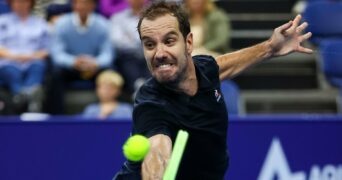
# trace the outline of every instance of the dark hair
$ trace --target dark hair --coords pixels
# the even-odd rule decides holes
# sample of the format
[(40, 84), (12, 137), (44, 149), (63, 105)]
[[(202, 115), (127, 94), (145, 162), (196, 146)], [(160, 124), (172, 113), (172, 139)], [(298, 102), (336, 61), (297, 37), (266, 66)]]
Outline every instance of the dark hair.
[(159, 1), (155, 1), (146, 8), (142, 13), (138, 23), (138, 27), (137, 27), (140, 37), (141, 37), (140, 29), (143, 19), (154, 20), (159, 17), (163, 16), (167, 14), (171, 15), (177, 18), (178, 23), (179, 25), (179, 29), (185, 40), (187, 36), (190, 32), (190, 25), (187, 12), (185, 11), (183, 7), (175, 2), (169, 2), (161, 1), (157, 0)]
[(72, 10), (71, 5), (69, 4), (50, 4), (46, 9), (46, 20), (49, 21), (53, 18), (52, 17), (61, 15), (67, 13), (71, 12)]

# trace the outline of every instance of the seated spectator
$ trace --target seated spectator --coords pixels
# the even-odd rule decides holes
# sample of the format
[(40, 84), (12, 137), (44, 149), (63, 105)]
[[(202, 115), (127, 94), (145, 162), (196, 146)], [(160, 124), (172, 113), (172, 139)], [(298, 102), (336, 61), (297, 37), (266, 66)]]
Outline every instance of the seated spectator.
[(193, 55), (202, 54), (208, 54), (216, 56), (222, 53), (226, 53), (229, 49), (230, 33), (230, 26), (229, 19), (226, 13), (222, 10), (216, 7), (212, 0), (185, 0), (185, 5), (189, 12), (191, 29), (194, 37), (194, 48)]
[(122, 74), (124, 78), (126, 83), (124, 87), (126, 97), (131, 101), (131, 96), (135, 90), (135, 85), (139, 84), (141, 80), (150, 76), (146, 64), (141, 44), (139, 35), (136, 28), (138, 23), (139, 18), (139, 14), (145, 4), (146, 0), (127, 0), (128, 5), (129, 3), (129, 8), (116, 14), (111, 17), (111, 37), (112, 41), (116, 48), (118, 53), (116, 61), (116, 66), (118, 71)]
[(111, 119), (116, 118), (120, 118), (131, 119), (132, 115), (132, 107), (130, 104), (118, 102), (117, 98), (119, 97), (123, 83), (123, 79), (121, 75), (111, 70), (106, 70), (99, 74), (96, 80), (96, 92), (99, 99), (99, 103), (89, 105), (85, 109), (83, 113), (83, 117), (90, 118), (94, 118), (105, 119), (109, 118)]
[(51, 49), (52, 59), (54, 64), (54, 68), (52, 76), (52, 80), (50, 88), (50, 95), (51, 99), (47, 102), (52, 106), (48, 111), (53, 114), (59, 114), (64, 113), (64, 90), (68, 83), (78, 81), (93, 83), (95, 80), (96, 76), (100, 71), (111, 67), (113, 59), (113, 48), (111, 44), (107, 28), (108, 28), (108, 23), (106, 19), (100, 15), (95, 14), (94, 11), (96, 7), (96, 0), (73, 0), (73, 13), (69, 13), (64, 15), (57, 20), (55, 27), (55, 31), (53, 35), (53, 40)]
[(106, 17), (110, 17), (115, 14), (119, 12), (128, 8), (128, 4), (127, 4), (126, 0), (100, 0), (99, 3), (99, 9), (100, 13)]
[(44, 78), (45, 66), (45, 60), (48, 55), (48, 41), (49, 39), (47, 23), (43, 20), (31, 14), (35, 1), (33, 0), (8, 0), (11, 9), (11, 13), (0, 15), (0, 81), (2, 85), (8, 87), (13, 96), (14, 103), (18, 105), (24, 105), (28, 100), (28, 111), (40, 111), (42, 98), (41, 87)]

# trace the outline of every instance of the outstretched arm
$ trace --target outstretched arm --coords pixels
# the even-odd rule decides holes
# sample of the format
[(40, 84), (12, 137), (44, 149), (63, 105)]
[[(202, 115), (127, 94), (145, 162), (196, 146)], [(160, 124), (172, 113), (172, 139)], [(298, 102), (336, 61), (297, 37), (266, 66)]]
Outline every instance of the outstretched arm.
[(297, 15), (294, 20), (287, 23), (275, 29), (270, 39), (266, 41), (256, 45), (217, 57), (216, 60), (219, 66), (219, 72), (221, 80), (234, 77), (235, 76), (249, 67), (263, 60), (273, 57), (286, 55), (293, 52), (312, 53), (312, 50), (302, 46), (301, 43), (311, 37), (311, 32), (302, 35), (302, 31), (309, 25), (305, 22), (300, 25), (301, 15)]
[(164, 172), (166, 168), (171, 155), (172, 147), (172, 143), (171, 139), (167, 136), (163, 134), (158, 134), (149, 138), (151, 144), (149, 153), (146, 156), (143, 162), (142, 167), (142, 174), (143, 180), (162, 180)]

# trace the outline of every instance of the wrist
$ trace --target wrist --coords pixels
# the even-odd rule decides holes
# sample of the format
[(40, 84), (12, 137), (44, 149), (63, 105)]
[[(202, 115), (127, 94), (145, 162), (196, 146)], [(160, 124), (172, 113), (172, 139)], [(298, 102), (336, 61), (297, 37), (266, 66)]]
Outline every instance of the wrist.
[(268, 40), (264, 42), (263, 45), (264, 49), (263, 47), (265, 53), (264, 58), (266, 59), (274, 57), (276, 49), (273, 45), (272, 46), (271, 40)]

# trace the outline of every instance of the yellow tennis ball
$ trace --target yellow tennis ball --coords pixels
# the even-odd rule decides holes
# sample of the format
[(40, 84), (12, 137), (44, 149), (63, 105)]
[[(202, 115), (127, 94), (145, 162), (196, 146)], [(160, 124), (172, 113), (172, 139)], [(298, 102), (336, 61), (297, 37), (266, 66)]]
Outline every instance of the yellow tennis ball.
[(148, 152), (150, 147), (150, 143), (148, 139), (145, 137), (141, 135), (133, 135), (126, 141), (123, 147), (123, 152), (126, 158), (131, 161), (139, 161), (143, 160), (145, 156)]

